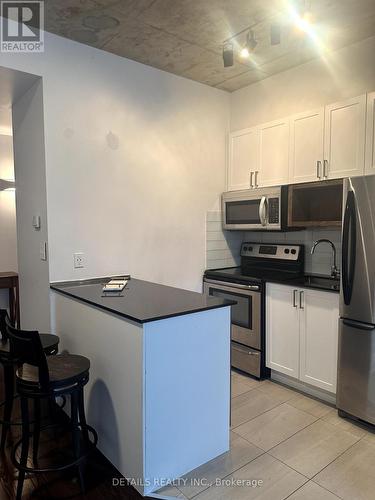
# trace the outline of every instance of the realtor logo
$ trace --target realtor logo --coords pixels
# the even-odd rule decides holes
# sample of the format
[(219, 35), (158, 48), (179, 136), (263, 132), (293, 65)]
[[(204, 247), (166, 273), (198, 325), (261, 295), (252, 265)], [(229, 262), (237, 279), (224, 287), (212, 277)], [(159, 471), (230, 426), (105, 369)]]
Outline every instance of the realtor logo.
[(44, 1), (29, 1), (11, 0), (9, 1), (1, 1), (1, 52), (44, 52)]

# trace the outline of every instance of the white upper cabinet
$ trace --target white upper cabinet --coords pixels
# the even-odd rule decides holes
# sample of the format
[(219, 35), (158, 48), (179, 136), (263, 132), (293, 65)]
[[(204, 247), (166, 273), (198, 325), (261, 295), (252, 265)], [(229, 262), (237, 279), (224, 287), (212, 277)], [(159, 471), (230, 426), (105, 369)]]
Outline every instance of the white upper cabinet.
[(289, 175), (289, 183), (296, 183), (317, 181), (322, 179), (323, 173), (324, 137), (324, 107), (319, 109), (298, 114), (291, 117), (290, 122), (290, 152)]
[(227, 190), (236, 190), (308, 182), (369, 174), (375, 174), (375, 91), (373, 93), (346, 100), (311, 111), (305, 112), (280, 120), (273, 121), (256, 127), (235, 132), (229, 135), (229, 157), (227, 173)]
[(298, 290), (285, 286), (274, 284), (267, 284), (266, 305), (266, 366), (277, 371), (295, 378), (299, 378), (299, 321), (298, 298)]
[(232, 133), (229, 137), (229, 155), (228, 170), (227, 187), (229, 191), (235, 190), (248, 189), (254, 185), (254, 181), (255, 173), (258, 169), (259, 159), (259, 128), (251, 128)]
[(301, 307), (303, 307), (303, 314), (301, 314), (300, 347), (300, 380), (330, 392), (336, 393), (337, 365), (338, 337), (339, 305), (339, 295), (334, 293), (311, 290), (303, 290), (301, 300)]
[(366, 137), (366, 147), (365, 170), (365, 174), (375, 174), (375, 91), (367, 95), (367, 114)]
[(289, 173), (289, 118), (275, 121), (259, 126), (260, 140), (260, 148), (259, 169), (255, 176), (255, 185), (261, 187), (287, 184)]
[(363, 175), (364, 171), (365, 141), (366, 119), (366, 94), (358, 97), (330, 105), (326, 107), (325, 116), (324, 164), (323, 169), (323, 178), (337, 178)]

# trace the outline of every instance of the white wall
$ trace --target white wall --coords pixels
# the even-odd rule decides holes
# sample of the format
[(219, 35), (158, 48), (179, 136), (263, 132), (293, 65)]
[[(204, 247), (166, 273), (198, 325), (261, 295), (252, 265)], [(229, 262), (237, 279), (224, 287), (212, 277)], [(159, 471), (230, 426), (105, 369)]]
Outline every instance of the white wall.
[(231, 96), (232, 101), (231, 114), (231, 131), (252, 126), (331, 103), (375, 90), (375, 66), (374, 62), (375, 44), (375, 36), (363, 41), (327, 55), (325, 60), (317, 59), (297, 67), (273, 76), (235, 92)]
[[(18, 256), (20, 289), (20, 308), (22, 329), (35, 329), (47, 333), (50, 329), (49, 284), (49, 269), (48, 262), (40, 259), (40, 246), (42, 242), (48, 241), (47, 226), (46, 182), (44, 149), (43, 99), (42, 84), (40, 78), (13, 106), (14, 152), (16, 191)], [(40, 215), (41, 225), (39, 230), (35, 230), (32, 224), (33, 215)]]
[[(229, 117), (229, 95), (221, 91), (73, 42), (46, 33), (45, 54), (0, 54), (0, 65), (40, 75), (43, 79), (44, 109), (51, 281), (128, 272), (137, 277), (185, 288), (200, 290), (202, 273), (205, 266), (205, 215), (207, 210), (217, 208), (219, 195), (225, 188), (225, 143)], [(85, 252), (86, 269), (73, 270), (73, 252)]]
[[(17, 247), (16, 226), (15, 203), (15, 193), (8, 191), (0, 191), (0, 272), (13, 271), (17, 272)], [(13, 139), (11, 135), (11, 129), (5, 126), (8, 121), (11, 125), (11, 111), (8, 109), (0, 109), (1, 116), (0, 123), (1, 127), (0, 132), (0, 179), (5, 179), (9, 180), (14, 179), (13, 148)], [(7, 290), (0, 290), (0, 307), (8, 307), (8, 294)]]

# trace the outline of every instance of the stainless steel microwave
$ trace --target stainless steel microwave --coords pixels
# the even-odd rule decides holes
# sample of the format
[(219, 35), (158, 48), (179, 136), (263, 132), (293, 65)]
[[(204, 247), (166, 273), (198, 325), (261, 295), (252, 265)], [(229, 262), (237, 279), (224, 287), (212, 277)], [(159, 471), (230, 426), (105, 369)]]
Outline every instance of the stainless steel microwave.
[(238, 191), (234, 191), (223, 193), (222, 198), (223, 228), (229, 230), (247, 230), (270, 231), (280, 231), (287, 230), (288, 210), (288, 186), (280, 186), (278, 187), (264, 188)]

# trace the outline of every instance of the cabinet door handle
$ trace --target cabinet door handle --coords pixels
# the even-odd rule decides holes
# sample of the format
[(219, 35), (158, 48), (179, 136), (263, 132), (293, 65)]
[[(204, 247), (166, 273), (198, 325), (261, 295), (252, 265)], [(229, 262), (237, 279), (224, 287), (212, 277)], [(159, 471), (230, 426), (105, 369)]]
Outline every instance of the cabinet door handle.
[(250, 187), (252, 188), (254, 187), (253, 182), (253, 177), (254, 173), (252, 170), (250, 173)]
[(299, 301), (299, 305), (300, 309), (304, 310), (304, 291), (300, 291)]
[(328, 177), (328, 160), (324, 160), (323, 163), (323, 178), (327, 179)]
[(317, 163), (317, 178), (320, 179), (321, 179), (321, 175), (320, 171), (321, 173), (322, 162), (318, 160)]
[(293, 290), (293, 307), (296, 308), (297, 308), (297, 301), (296, 296), (298, 292), (298, 290)]
[(258, 185), (258, 173), (260, 172), (256, 171), (255, 172), (255, 186), (256, 188), (260, 187)]

